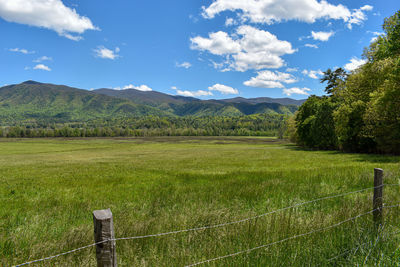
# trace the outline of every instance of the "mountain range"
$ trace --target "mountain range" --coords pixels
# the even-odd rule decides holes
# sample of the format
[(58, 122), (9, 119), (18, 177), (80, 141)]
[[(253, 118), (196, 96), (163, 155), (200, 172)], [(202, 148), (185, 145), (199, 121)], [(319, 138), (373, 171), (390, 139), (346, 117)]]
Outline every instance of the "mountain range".
[(141, 91), (133, 89), (122, 90), (106, 89), (99, 89), (90, 91), (62, 85), (57, 85), (32, 81), (28, 81), (18, 84), (5, 86), (0, 88), (0, 126), (11, 122), (39, 119), (50, 120), (55, 122), (84, 121), (92, 119), (122, 117), (136, 117), (152, 115), (157, 116), (237, 116), (261, 113), (274, 114), (293, 114), (305, 100), (296, 100), (288, 98), (281, 98), (277, 99), (265, 97), (245, 99), (240, 97), (218, 100), (202, 100), (191, 97), (175, 96), (153, 91)]

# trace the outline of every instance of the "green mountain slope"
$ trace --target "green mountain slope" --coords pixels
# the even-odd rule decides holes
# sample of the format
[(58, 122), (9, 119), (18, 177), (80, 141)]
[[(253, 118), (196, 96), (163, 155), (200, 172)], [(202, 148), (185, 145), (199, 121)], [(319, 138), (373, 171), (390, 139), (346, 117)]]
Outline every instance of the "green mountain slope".
[(228, 103), (246, 103), (250, 104), (271, 103), (277, 103), (283, 105), (294, 105), (299, 106), (303, 104), (306, 100), (307, 99), (297, 100), (289, 98), (271, 98), (267, 97), (249, 98), (248, 99), (240, 97), (236, 97), (236, 98), (227, 99), (219, 100)]
[(191, 97), (174, 96), (162, 93), (155, 91), (141, 91), (133, 89), (120, 90), (106, 89), (104, 88), (102, 89), (93, 90), (94, 93), (115, 97), (128, 99), (136, 103), (140, 104), (144, 104), (154, 106), (159, 106), (163, 104), (181, 104), (188, 103), (193, 101), (197, 101), (199, 100)]
[(180, 116), (236, 116), (256, 114), (260, 113), (275, 114), (292, 114), (297, 110), (297, 106), (302, 104), (305, 100), (296, 100), (288, 98), (283, 98), (275, 99), (266, 97), (247, 99), (239, 97), (230, 99), (218, 100), (201, 100), (190, 97), (174, 96), (153, 91), (145, 92), (133, 89), (123, 90), (99, 89), (92, 92), (130, 100), (136, 103), (141, 103), (150, 105), (164, 111)]
[(86, 90), (82, 90), (65, 86), (39, 83), (32, 81), (28, 81), (20, 84), (7, 86), (0, 88), (0, 121), (2, 122), (10, 120), (47, 119), (60, 122), (75, 121), (82, 121), (90, 119), (124, 116), (133, 116), (156, 115), (161, 116), (169, 114), (147, 105), (139, 105), (127, 100), (94, 93)]
[[(83, 90), (66, 86), (28, 81), (20, 84), (11, 85), (0, 88), (0, 125), (6, 125), (11, 122), (15, 124), (24, 121), (41, 121), (62, 123), (67, 122), (82, 122), (95, 119), (105, 119), (141, 117), (150, 115), (159, 116), (191, 116), (195, 117), (206, 116), (239, 116), (257, 114), (293, 114), (297, 109), (297, 105), (284, 105), (277, 103), (271, 103), (274, 99), (266, 98), (249, 99), (241, 98), (218, 100), (201, 100), (189, 97), (175, 96), (153, 91), (144, 92), (133, 89), (120, 91), (109, 89), (100, 89), (93, 91)], [(285, 99), (289, 103), (296, 103), (297, 100)]]

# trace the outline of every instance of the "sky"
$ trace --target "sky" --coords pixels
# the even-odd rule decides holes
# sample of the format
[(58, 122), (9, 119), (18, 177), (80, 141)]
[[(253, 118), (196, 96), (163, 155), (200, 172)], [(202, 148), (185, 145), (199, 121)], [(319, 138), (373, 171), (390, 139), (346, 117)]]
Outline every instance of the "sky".
[(324, 95), (324, 84), (320, 84), (321, 73), (329, 68), (343, 67), (350, 72), (364, 63), (362, 56), (363, 49), (382, 32), (383, 19), (392, 15), (400, 8), (398, 0), (345, 1), (323, 0), (150, 0), (143, 1), (129, 0), (0, 0), (0, 86), (20, 83), (27, 80), (66, 85), (83, 89), (113, 88), (118, 90), (131, 89), (146, 91), (152, 90), (174, 95), (192, 96), (202, 99), (220, 99), (236, 97), (288, 97), (301, 100), (311, 95)]

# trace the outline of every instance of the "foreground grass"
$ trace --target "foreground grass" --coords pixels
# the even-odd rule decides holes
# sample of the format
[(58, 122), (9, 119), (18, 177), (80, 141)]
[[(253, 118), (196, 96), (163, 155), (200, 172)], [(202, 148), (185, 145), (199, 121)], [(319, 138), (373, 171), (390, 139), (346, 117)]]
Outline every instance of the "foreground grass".
[[(305, 151), (269, 138), (171, 138), (144, 139), (80, 139), (0, 140), (0, 265), (12, 265), (48, 256), (93, 243), (92, 210), (110, 208), (114, 215), (116, 237), (143, 235), (227, 222), (244, 218), (316, 198), (371, 187), (373, 182), (373, 168), (379, 167), (385, 170), (385, 184), (400, 184), (400, 157), (338, 153), (330, 151)], [(371, 210), (372, 194), (372, 190), (323, 201), (226, 227), (161, 237), (117, 242), (118, 261), (120, 266), (181, 266), (255, 247), (333, 224)], [(384, 227), (376, 234), (371, 214), (328, 230), (291, 240), (262, 249), (213, 262), (209, 266), (329, 266), (374, 265), (397, 266), (400, 259), (400, 208), (386, 210)], [(90, 248), (39, 264), (40, 266), (69, 265), (96, 266), (94, 249)], [(399, 187), (386, 187), (384, 191), (384, 202), (392, 205), (400, 203)]]

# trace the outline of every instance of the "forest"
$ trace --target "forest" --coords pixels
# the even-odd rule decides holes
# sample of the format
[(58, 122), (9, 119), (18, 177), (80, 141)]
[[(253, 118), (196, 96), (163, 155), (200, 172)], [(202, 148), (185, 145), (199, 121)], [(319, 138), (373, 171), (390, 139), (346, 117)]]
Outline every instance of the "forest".
[(315, 149), (334, 149), (352, 152), (400, 154), (400, 11), (397, 11), (394, 15), (385, 19), (382, 27), (384, 32), (364, 50), (363, 56), (366, 63), (348, 74), (341, 68), (333, 70), (329, 69), (325, 71), (321, 82), (326, 82), (326, 96), (312, 96), (301, 106), (296, 114), (288, 120), (288, 132), (292, 140), (303, 146)]
[(280, 136), (282, 139), (285, 131), (285, 123), (287, 119), (287, 115), (275, 114), (251, 114), (253, 115), (231, 117), (225, 116), (211, 116), (195, 117), (191, 116), (179, 117), (167, 117), (153, 116), (103, 119), (96, 119), (85, 122), (57, 123), (50, 123), (46, 120), (38, 120), (19, 123), (17, 125), (4, 127), (0, 128), (0, 137), (9, 137), (16, 138), (27, 137), (31, 138), (42, 137), (119, 137), (172, 136)]

